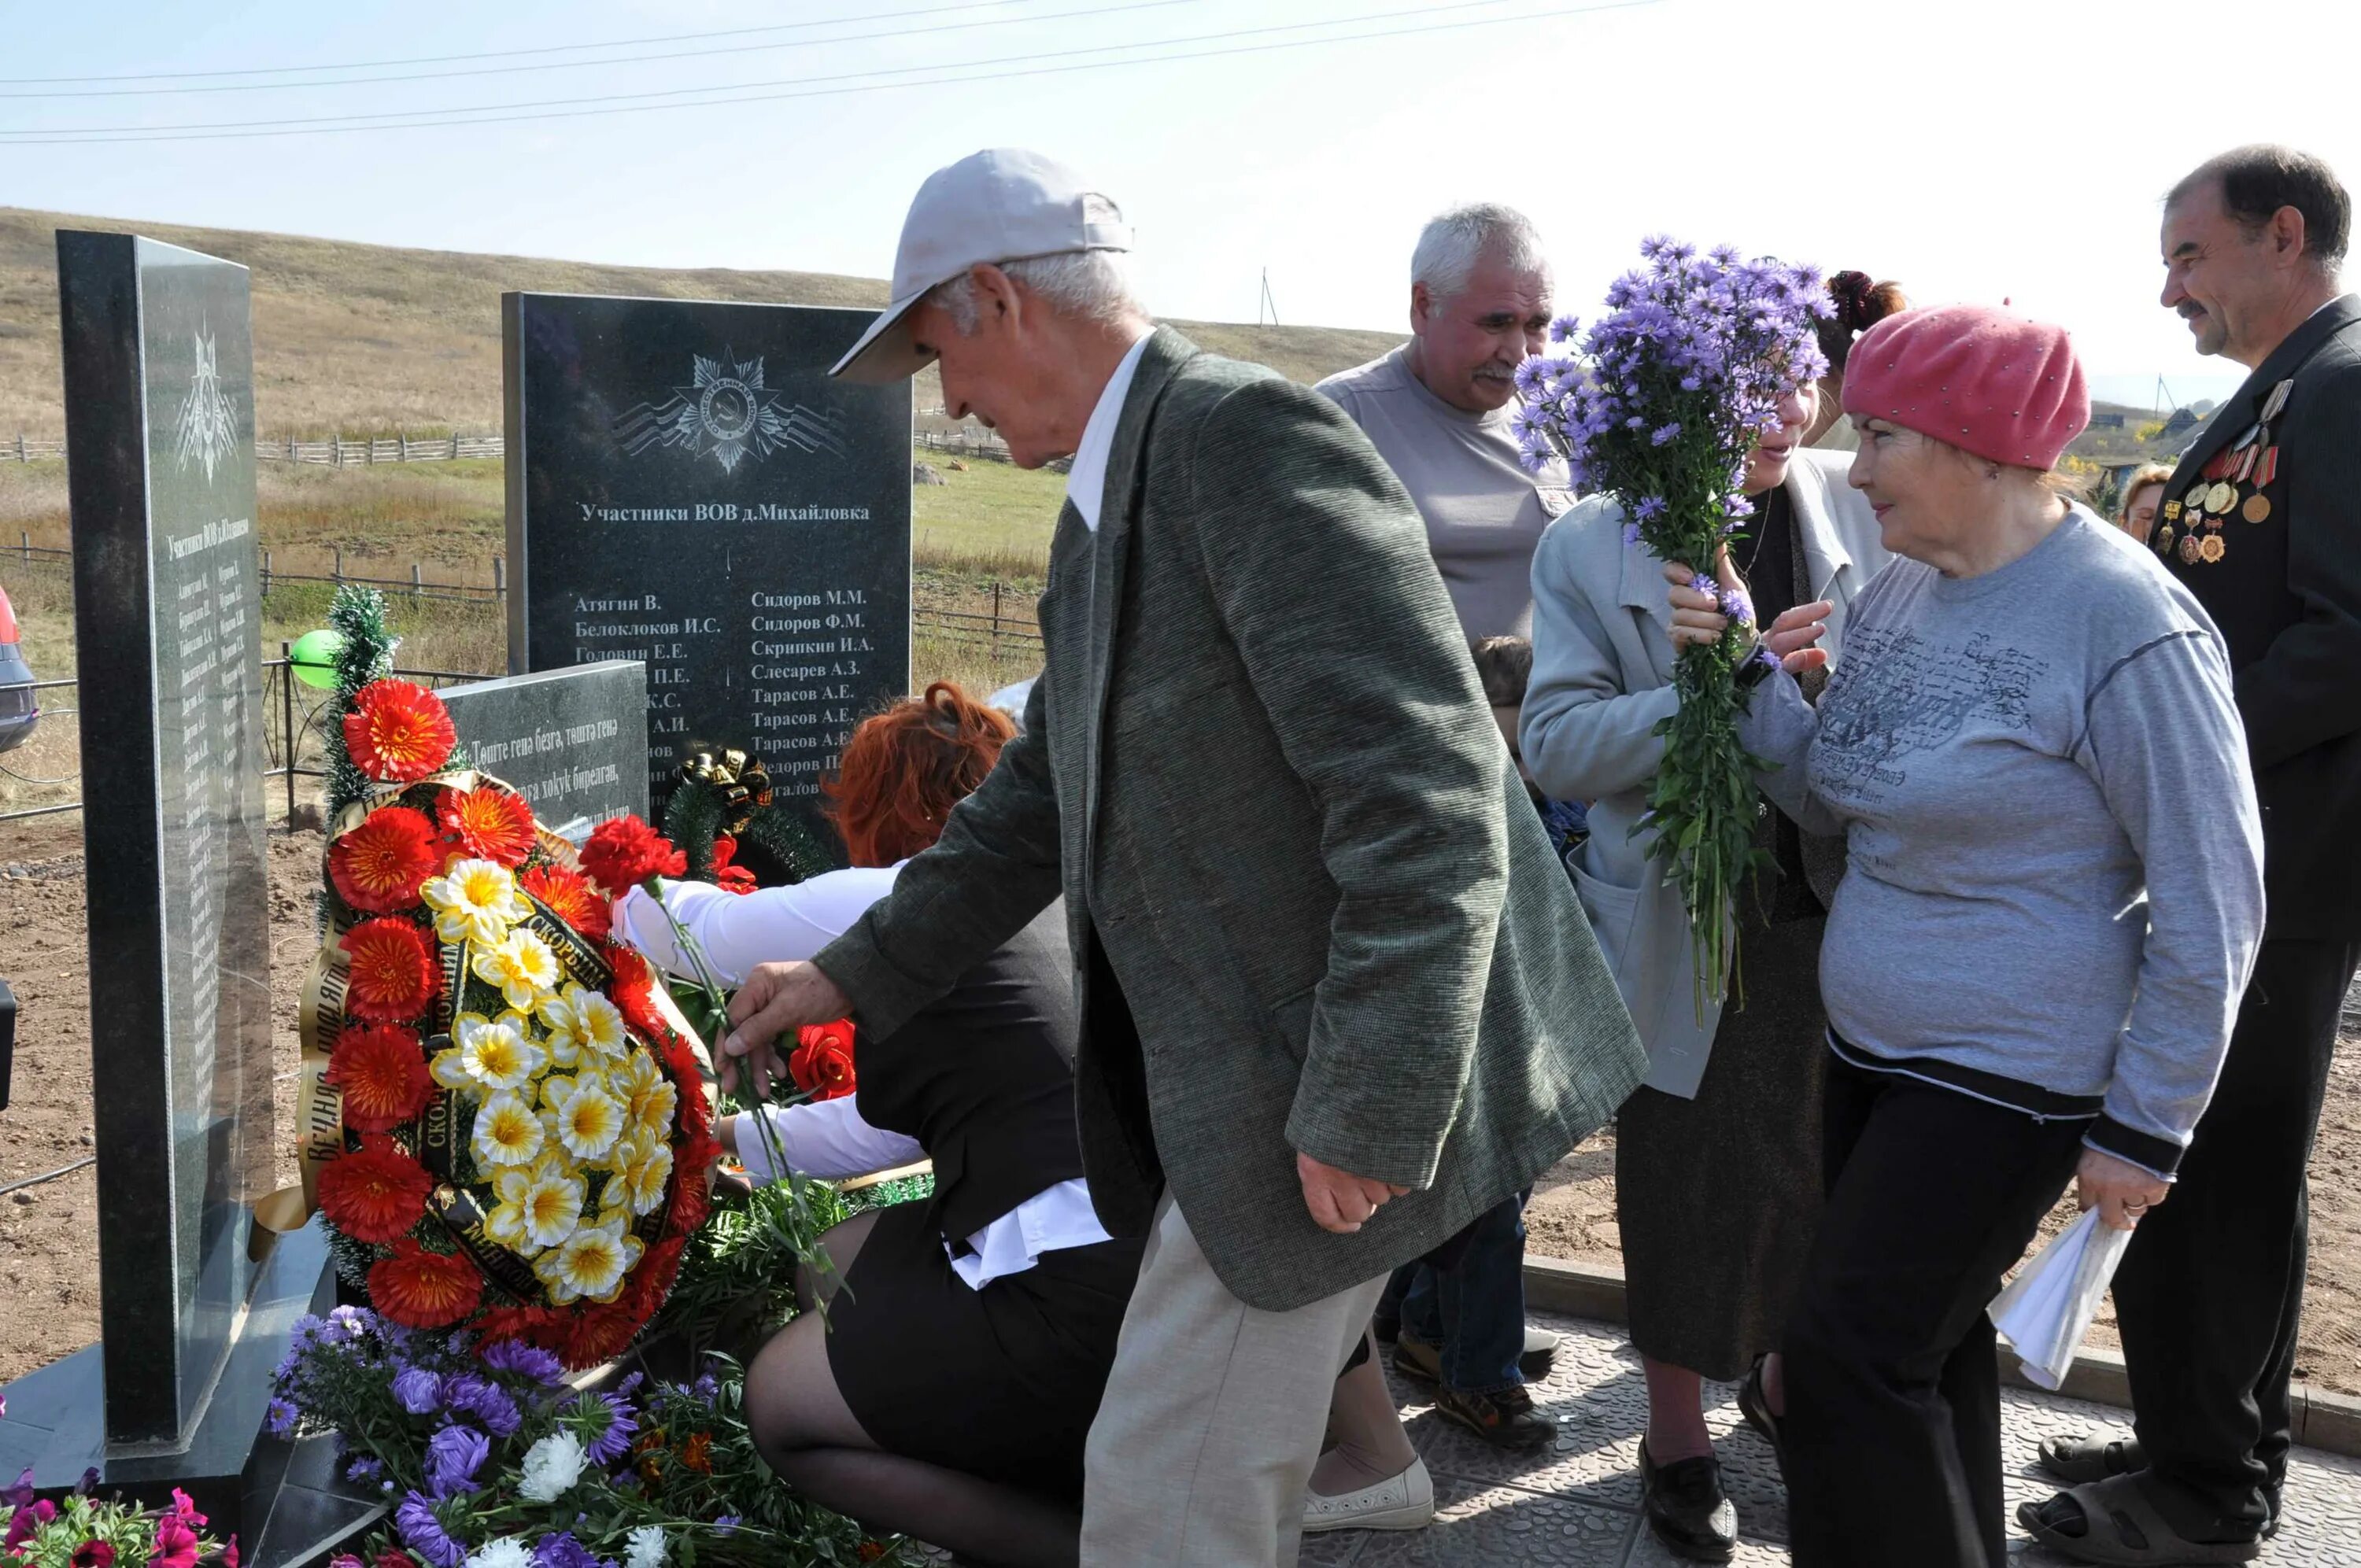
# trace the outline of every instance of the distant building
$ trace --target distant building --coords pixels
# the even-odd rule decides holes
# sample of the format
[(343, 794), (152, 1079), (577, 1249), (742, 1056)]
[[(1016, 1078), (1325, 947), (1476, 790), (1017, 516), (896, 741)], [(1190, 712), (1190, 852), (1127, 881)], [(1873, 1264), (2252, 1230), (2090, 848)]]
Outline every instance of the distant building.
[(2092, 415), (2089, 425), (2090, 429), (2108, 429), (2118, 430), (2125, 428), (2126, 422), (2125, 416), (2120, 412), (2096, 412)]
[(2203, 416), (2191, 408), (2182, 407), (2175, 411), (2165, 422), (2159, 433), (2161, 439), (2169, 440), (2193, 432), (2202, 422)]

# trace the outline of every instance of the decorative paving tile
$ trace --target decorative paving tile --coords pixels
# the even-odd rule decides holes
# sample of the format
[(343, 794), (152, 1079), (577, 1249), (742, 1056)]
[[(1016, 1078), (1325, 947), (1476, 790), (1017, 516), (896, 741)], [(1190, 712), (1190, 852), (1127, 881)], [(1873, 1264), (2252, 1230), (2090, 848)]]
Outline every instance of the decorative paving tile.
[(1621, 1568), (1638, 1521), (1636, 1516), (1562, 1497), (1542, 1496), (1508, 1486), (1483, 1486), (1439, 1480), (1437, 1521), (1422, 1531), (1367, 1535), (1355, 1568)]

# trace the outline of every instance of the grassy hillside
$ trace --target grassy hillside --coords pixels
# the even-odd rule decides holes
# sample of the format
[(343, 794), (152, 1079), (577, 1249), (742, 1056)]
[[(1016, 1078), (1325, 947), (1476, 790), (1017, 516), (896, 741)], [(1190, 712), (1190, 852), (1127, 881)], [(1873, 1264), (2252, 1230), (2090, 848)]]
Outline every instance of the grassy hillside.
[[(286, 236), (82, 217), (0, 207), (0, 439), (17, 432), (54, 438), (63, 428), (59, 358), (54, 231), (60, 226), (138, 233), (245, 263), (253, 273), (258, 422), (265, 436), (375, 431), (499, 430), (501, 422), (499, 295), (515, 290), (873, 307), (885, 302), (885, 282), (818, 273), (631, 268), (505, 256), (409, 249)], [(1398, 334), (1354, 330), (1175, 322), (1208, 349), (1268, 364), (1307, 381), (1375, 356), (1399, 340)], [(937, 407), (941, 396), (929, 375), (917, 389), (920, 409)]]

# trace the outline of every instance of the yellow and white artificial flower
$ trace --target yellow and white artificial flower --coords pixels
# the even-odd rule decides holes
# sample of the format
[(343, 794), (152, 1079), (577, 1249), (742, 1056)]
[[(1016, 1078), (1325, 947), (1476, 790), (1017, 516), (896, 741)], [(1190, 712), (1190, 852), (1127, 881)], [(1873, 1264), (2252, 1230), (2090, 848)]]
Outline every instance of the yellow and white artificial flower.
[(466, 941), (487, 946), (499, 942), (513, 924), (530, 917), (532, 908), (509, 869), (489, 859), (463, 859), (453, 863), (444, 875), (427, 880), (420, 893), (425, 904), (434, 914), (437, 937), (445, 943)]
[(561, 1245), (542, 1254), (533, 1263), (536, 1275), (548, 1287), (553, 1301), (561, 1305), (583, 1299), (599, 1302), (612, 1301), (620, 1293), (624, 1280), (645, 1249), (618, 1219), (604, 1223), (585, 1225), (575, 1230)]
[(674, 1150), (661, 1136), (646, 1137), (635, 1135), (625, 1142), (620, 1174), (609, 1185), (610, 1192), (619, 1187), (625, 1195), (631, 1212), (635, 1215), (651, 1214), (664, 1204), (674, 1166)]
[(592, 1061), (617, 1059), (629, 1052), (631, 1044), (620, 1009), (600, 992), (571, 982), (561, 992), (543, 998), (536, 1013), (547, 1031), (546, 1044), (552, 1062), (560, 1067), (571, 1069), (587, 1057)]
[(555, 989), (561, 978), (557, 957), (543, 938), (527, 929), (510, 929), (493, 944), (476, 949), (472, 966), (477, 978), (500, 988), (510, 1007), (524, 1014), (535, 1011), (547, 994)]
[(495, 1019), (476, 1014), (462, 1014), (454, 1023), (454, 1045), (434, 1055), (430, 1065), (434, 1080), (445, 1088), (479, 1096), (488, 1091), (524, 1090), (547, 1061), (544, 1050), (528, 1037), (529, 1019), (511, 1010)]
[(663, 1142), (671, 1131), (678, 1102), (678, 1091), (646, 1052), (634, 1052), (609, 1074), (610, 1089), (625, 1102), (628, 1135)]
[(478, 1107), (474, 1126), (473, 1149), (478, 1165), (488, 1168), (531, 1165), (542, 1152), (545, 1140), (544, 1129), (529, 1101), (515, 1091), (505, 1091), (493, 1093)]
[(555, 1150), (547, 1151), (530, 1168), (509, 1168), (499, 1172), (493, 1184), (500, 1201), (485, 1223), (488, 1236), (527, 1257), (562, 1243), (580, 1224), (586, 1195), (585, 1183)]
[(549, 1117), (552, 1134), (577, 1161), (604, 1163), (625, 1130), (625, 1105), (609, 1091), (603, 1076), (587, 1070), (573, 1078), (552, 1074), (541, 1085), (541, 1107)]

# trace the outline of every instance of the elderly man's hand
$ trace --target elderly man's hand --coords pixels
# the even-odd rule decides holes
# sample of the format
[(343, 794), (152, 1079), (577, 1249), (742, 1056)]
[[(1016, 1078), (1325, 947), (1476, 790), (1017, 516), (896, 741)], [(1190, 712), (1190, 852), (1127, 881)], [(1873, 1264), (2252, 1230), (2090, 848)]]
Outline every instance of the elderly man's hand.
[(851, 1000), (821, 970), (807, 961), (763, 963), (755, 967), (731, 999), (728, 1014), (733, 1028), (721, 1043), (720, 1085), (736, 1093), (739, 1080), (739, 1058), (744, 1058), (758, 1099), (770, 1099), (773, 1082), (785, 1078), (785, 1066), (772, 1045), (782, 1036), (807, 1025), (824, 1024), (846, 1016), (851, 1009)]
[(1297, 1168), (1310, 1215), (1322, 1229), (1345, 1235), (1357, 1232), (1383, 1203), (1408, 1191), (1408, 1188), (1361, 1178), (1299, 1153)]
[(2114, 1229), (2134, 1230), (2144, 1212), (2169, 1196), (2169, 1184), (2141, 1168), (2086, 1146), (2081, 1154), (2077, 1172), (2077, 1200), (2081, 1210), (2099, 1209), (2102, 1223)]

